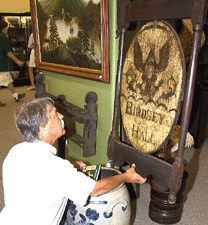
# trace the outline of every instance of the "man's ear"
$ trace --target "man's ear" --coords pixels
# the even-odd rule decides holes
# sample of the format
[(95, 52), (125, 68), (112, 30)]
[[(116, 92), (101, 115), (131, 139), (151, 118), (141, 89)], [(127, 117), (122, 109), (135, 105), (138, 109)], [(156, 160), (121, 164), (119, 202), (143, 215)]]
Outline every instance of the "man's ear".
[(40, 127), (39, 131), (40, 129), (39, 135), (40, 133), (39, 137), (40, 135), (40, 140), (41, 140), (47, 136), (48, 134), (48, 130), (46, 126), (44, 127), (40, 126)]

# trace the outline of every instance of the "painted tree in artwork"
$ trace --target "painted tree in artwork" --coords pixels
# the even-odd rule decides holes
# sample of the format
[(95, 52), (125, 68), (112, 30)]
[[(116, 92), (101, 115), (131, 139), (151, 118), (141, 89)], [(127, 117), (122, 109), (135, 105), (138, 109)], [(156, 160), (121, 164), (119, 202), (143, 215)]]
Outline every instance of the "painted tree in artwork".
[(89, 53), (93, 58), (95, 55), (95, 47), (93, 41), (94, 40), (98, 40), (98, 38), (101, 39), (100, 30), (101, 30), (100, 13), (100, 3), (98, 4), (93, 4), (95, 3), (91, 0), (90, 0), (87, 6), (83, 8), (77, 13), (77, 17), (79, 20), (79, 27), (80, 31), (78, 33), (78, 37), (81, 39), (83, 47), (83, 53)]
[(83, 51), (85, 54), (88, 50), (89, 52), (90, 44), (88, 33), (82, 30), (78, 32), (78, 37), (80, 38), (83, 45)]
[(92, 41), (91, 45), (90, 50), (91, 55), (94, 56), (95, 56), (95, 52), (94, 43)]
[(55, 50), (58, 47), (60, 38), (59, 37), (58, 29), (56, 25), (55, 18), (54, 14), (53, 16), (50, 17), (50, 26), (49, 31), (50, 29), (50, 35), (49, 46), (51, 50)]

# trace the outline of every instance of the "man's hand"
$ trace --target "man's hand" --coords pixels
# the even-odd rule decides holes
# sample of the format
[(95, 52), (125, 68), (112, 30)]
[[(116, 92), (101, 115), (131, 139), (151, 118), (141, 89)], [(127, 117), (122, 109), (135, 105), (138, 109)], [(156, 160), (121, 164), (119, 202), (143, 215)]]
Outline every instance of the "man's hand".
[(141, 184), (145, 182), (146, 182), (146, 177), (145, 179), (140, 176), (135, 170), (135, 164), (132, 164), (131, 168), (126, 171), (125, 173), (114, 176), (112, 176), (96, 181), (96, 183), (95, 187), (90, 195), (93, 196), (98, 196), (112, 190), (120, 185), (120, 184), (125, 182), (130, 183), (137, 183)]
[(85, 173), (87, 171), (82, 167), (87, 165), (83, 162), (81, 161), (70, 161), (70, 164), (71, 162), (74, 166), (76, 168), (80, 171)]
[(132, 164), (131, 168), (129, 169), (125, 172), (126, 178), (126, 182), (129, 183), (137, 183), (141, 184), (145, 182), (146, 182), (147, 179), (142, 177), (135, 171), (135, 166), (136, 168), (135, 164)]

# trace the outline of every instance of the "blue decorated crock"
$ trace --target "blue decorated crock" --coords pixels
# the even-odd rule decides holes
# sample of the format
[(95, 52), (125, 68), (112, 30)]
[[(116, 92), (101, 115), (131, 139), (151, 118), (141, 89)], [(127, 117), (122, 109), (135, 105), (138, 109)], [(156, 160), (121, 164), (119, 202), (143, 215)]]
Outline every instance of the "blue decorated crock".
[[(126, 185), (123, 183), (113, 190), (102, 195), (96, 197), (90, 196), (89, 203), (85, 206), (80, 206), (71, 200), (69, 206), (67, 213), (67, 225), (75, 225), (79, 224), (88, 225), (113, 225), (117, 224), (122, 225), (130, 225), (130, 215), (131, 211), (130, 206), (130, 197)], [(100, 173), (99, 179), (103, 179), (103, 178), (116, 175), (121, 174), (121, 172), (117, 170), (112, 168), (102, 167)]]

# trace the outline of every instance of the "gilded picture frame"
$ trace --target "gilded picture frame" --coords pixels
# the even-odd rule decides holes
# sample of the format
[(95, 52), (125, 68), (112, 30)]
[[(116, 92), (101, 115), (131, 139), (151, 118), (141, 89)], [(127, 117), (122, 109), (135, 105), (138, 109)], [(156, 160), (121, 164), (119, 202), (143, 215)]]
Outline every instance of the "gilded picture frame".
[(35, 45), (36, 65), (39, 69), (90, 79), (106, 83), (110, 83), (109, 74), (109, 29), (108, 0), (71, 0), (65, 1), (59, 0), (58, 2), (53, 0), (30, 0), (32, 22)]

